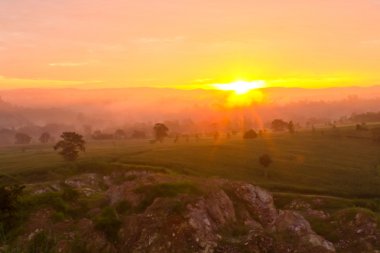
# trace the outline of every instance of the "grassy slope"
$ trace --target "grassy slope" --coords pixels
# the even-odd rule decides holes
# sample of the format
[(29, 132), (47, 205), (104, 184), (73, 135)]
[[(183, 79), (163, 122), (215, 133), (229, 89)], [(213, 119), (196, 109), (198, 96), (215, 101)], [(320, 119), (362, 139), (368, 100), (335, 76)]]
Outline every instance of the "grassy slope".
[[(380, 197), (380, 173), (375, 170), (375, 164), (380, 162), (380, 146), (366, 139), (337, 138), (326, 135), (303, 133), (299, 133), (293, 136), (286, 134), (245, 141), (237, 138), (230, 140), (221, 140), (217, 142), (210, 140), (203, 140), (196, 142), (174, 144), (172, 140), (168, 140), (166, 144), (150, 144), (146, 141), (93, 142), (88, 144), (87, 152), (80, 160), (92, 163), (99, 161), (111, 163), (155, 165), (162, 166), (181, 173), (203, 176), (217, 176), (232, 179), (242, 180), (258, 184), (275, 191), (311, 193), (339, 196), (360, 197)], [(49, 146), (34, 146), (22, 153), (20, 147), (0, 148), (0, 174), (17, 178), (23, 182), (38, 180), (47, 180), (54, 177), (59, 177), (67, 165), (62, 160)], [(273, 158), (274, 162), (270, 169), (270, 178), (264, 177), (263, 170), (258, 163), (258, 157), (264, 153), (269, 153)], [(8, 180), (6, 176), (1, 180)]]

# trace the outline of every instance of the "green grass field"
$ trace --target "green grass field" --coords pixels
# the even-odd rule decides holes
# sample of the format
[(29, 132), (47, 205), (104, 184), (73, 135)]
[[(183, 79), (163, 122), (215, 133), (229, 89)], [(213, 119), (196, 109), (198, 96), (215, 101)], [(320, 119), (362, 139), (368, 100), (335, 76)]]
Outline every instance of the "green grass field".
[[(135, 141), (128, 140), (122, 141), (110, 141), (88, 142), (86, 151), (77, 163), (86, 165), (89, 170), (97, 168), (101, 164), (104, 170), (110, 165), (141, 166), (151, 166), (160, 167), (178, 173), (182, 173), (196, 176), (209, 177), (213, 176), (230, 179), (241, 180), (260, 185), (275, 192), (282, 192), (349, 197), (380, 198), (380, 145), (366, 139), (341, 138), (326, 134), (298, 133), (294, 135), (284, 134), (278, 134), (252, 140), (243, 140), (237, 137), (229, 140), (223, 139), (216, 141), (209, 139), (204, 139), (197, 142), (193, 140), (188, 143), (182, 142), (175, 144), (171, 138), (162, 144), (150, 144), (147, 140)], [(65, 162), (54, 151), (51, 146), (29, 146), (26, 152), (22, 152), (20, 146), (4, 147), (0, 149), (0, 171), (2, 183), (14, 181), (24, 183), (54, 179), (64, 176), (74, 166)], [(265, 177), (263, 168), (258, 162), (258, 157), (265, 153), (269, 154), (274, 161), (269, 170), (269, 177)]]

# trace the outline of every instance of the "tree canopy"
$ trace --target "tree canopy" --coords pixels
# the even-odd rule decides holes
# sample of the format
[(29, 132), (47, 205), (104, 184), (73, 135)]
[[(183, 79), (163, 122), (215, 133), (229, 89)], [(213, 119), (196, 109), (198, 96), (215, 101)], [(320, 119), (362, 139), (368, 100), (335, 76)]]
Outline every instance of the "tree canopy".
[(153, 130), (154, 130), (155, 140), (161, 142), (165, 139), (164, 138), (168, 136), (168, 132), (169, 130), (167, 126), (165, 124), (161, 123), (157, 123), (156, 125), (155, 123)]
[(69, 161), (73, 161), (77, 160), (79, 156), (79, 152), (85, 152), (85, 142), (82, 136), (74, 132), (64, 132), (61, 136), (62, 140), (59, 141), (54, 147), (55, 150), (59, 150), (58, 154), (62, 155), (65, 160)]

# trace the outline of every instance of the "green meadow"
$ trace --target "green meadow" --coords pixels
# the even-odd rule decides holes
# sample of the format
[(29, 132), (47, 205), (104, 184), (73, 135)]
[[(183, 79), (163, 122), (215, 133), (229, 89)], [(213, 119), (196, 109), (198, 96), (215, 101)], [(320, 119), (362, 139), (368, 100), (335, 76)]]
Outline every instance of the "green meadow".
[[(28, 146), (24, 152), (20, 146), (4, 147), (0, 148), (0, 182), (5, 183), (15, 182), (25, 184), (58, 179), (81, 171), (88, 172), (99, 170), (111, 170), (116, 167), (121, 168), (160, 168), (174, 173), (205, 177), (216, 177), (244, 181), (256, 184), (278, 193), (286, 193), (309, 194), (353, 198), (380, 198), (380, 146), (367, 138), (350, 138), (343, 135), (300, 132), (292, 135), (286, 133), (269, 135), (251, 140), (244, 140), (238, 136), (216, 140), (205, 138), (196, 141), (192, 139), (188, 142), (181, 140), (178, 144), (169, 138), (163, 143), (152, 144), (147, 140), (91, 141), (87, 143), (86, 152), (82, 154), (79, 160), (73, 163), (64, 162), (60, 156), (56, 154), (51, 145), (38, 145)], [(259, 164), (258, 157), (264, 154), (270, 155), (273, 161), (268, 170), (270, 176), (265, 176), (264, 168)]]

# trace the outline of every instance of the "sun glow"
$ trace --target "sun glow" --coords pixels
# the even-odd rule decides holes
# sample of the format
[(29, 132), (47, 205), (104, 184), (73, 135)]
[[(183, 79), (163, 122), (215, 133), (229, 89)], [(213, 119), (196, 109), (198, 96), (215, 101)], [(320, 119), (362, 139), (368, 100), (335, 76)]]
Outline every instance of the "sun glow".
[(254, 104), (261, 103), (264, 101), (264, 92), (260, 89), (266, 87), (266, 82), (261, 80), (256, 81), (236, 81), (231, 83), (223, 84), (215, 84), (212, 86), (216, 89), (226, 91), (231, 91), (231, 93), (228, 93), (226, 97), (225, 106), (228, 108), (239, 108), (248, 107)]
[(255, 81), (249, 81), (251, 82), (245, 81), (236, 81), (231, 83), (225, 84), (217, 84), (213, 85), (216, 89), (228, 91), (234, 91), (236, 94), (241, 95), (246, 94), (251, 91), (255, 89), (263, 88), (265, 85), (265, 81), (259, 80)]

